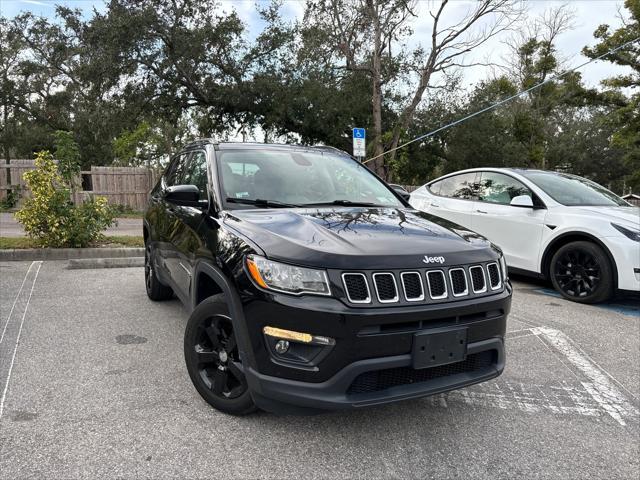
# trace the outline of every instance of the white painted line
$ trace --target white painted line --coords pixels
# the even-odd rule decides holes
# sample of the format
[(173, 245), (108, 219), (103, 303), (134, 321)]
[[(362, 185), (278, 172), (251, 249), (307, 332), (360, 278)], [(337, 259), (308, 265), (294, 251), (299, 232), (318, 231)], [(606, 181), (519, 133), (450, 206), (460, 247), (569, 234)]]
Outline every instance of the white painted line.
[(615, 379), (595, 363), (583, 352), (561, 331), (546, 327), (535, 327), (531, 329), (535, 335), (546, 341), (554, 348), (587, 378), (590, 382), (581, 382), (584, 388), (601, 407), (605, 411), (620, 424), (624, 426), (626, 423), (623, 417), (633, 417), (638, 415), (638, 410), (631, 404), (614, 384)]
[(0, 338), (0, 343), (2, 343), (13, 312), (18, 299), (19, 298), (27, 278), (31, 269), (34, 265), (33, 261), (25, 274), (23, 281), (14, 301), (6, 321)]
[(564, 385), (537, 385), (503, 381), (483, 384), (467, 389), (457, 390), (433, 398), (432, 403), (436, 406), (447, 406), (452, 402), (461, 402), (472, 406), (510, 410), (518, 410), (528, 413), (549, 413), (598, 417), (604, 414), (599, 403), (593, 400), (589, 393), (581, 388)]
[(34, 261), (30, 267), (37, 264), (37, 269), (33, 280), (29, 294), (24, 310), (18, 331), (10, 365), (6, 381), (0, 402), (0, 420), (2, 417), (6, 396), (8, 389), (17, 351), (24, 322), (28, 308), (39, 272), (43, 261)]

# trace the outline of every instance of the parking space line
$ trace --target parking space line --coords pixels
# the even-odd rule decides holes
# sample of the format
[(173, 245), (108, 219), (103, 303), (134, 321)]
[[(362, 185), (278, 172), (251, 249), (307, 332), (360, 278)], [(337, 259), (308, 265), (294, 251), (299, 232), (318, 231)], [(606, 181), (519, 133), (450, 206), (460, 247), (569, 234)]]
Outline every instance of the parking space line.
[[(31, 268), (35, 266), (35, 274), (31, 283), (31, 287), (25, 304), (17, 334), (6, 379), (2, 395), (0, 399), (0, 421), (3, 414), (5, 401), (13, 368), (21, 334), (29, 304), (32, 296), (38, 275), (43, 262), (41, 261), (34, 261), (29, 268), (27, 275), (31, 272)], [(4, 349), (0, 349), (0, 360), (4, 355)], [(5, 328), (6, 329), (9, 324), (10, 317)], [(20, 295), (16, 299), (16, 303), (20, 296)]]
[(531, 329), (535, 335), (547, 342), (554, 348), (587, 378), (588, 382), (580, 382), (584, 388), (601, 407), (605, 411), (620, 424), (624, 426), (626, 423), (623, 417), (634, 417), (638, 415), (638, 411), (626, 398), (614, 384), (615, 383), (624, 389), (624, 387), (607, 372), (593, 361), (561, 331), (546, 327), (535, 327)]
[(35, 262), (32, 262), (26, 272), (22, 283), (10, 310), (9, 314), (7, 318), (0, 337), (0, 343), (2, 343), (13, 312), (24, 286), (27, 278)]

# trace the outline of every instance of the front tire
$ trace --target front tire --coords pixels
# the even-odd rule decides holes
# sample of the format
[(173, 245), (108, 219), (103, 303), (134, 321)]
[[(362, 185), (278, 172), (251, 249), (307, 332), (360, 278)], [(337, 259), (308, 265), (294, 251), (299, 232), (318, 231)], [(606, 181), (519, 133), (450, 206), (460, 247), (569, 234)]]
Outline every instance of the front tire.
[(550, 270), (550, 277), (554, 287), (561, 295), (569, 300), (581, 303), (597, 303), (609, 299), (613, 294), (613, 269), (610, 261), (602, 248), (592, 242), (584, 241), (576, 241), (564, 245), (557, 250), (551, 259)]
[(218, 410), (233, 415), (245, 415), (255, 411), (256, 407), (250, 394), (240, 361), (235, 333), (229, 311), (223, 294), (208, 297), (197, 306), (188, 320), (184, 340), (184, 349), (186, 365), (190, 377), (196, 389), (205, 401)]

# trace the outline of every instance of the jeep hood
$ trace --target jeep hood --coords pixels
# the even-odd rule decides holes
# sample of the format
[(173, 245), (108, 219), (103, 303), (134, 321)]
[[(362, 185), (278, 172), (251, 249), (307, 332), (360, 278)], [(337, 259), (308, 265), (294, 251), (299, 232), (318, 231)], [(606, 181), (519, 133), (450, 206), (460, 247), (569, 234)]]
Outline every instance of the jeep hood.
[(347, 207), (332, 207), (307, 209), (252, 209), (227, 211), (223, 217), (223, 223), (254, 243), (270, 258), (296, 264), (341, 269), (365, 269), (438, 267), (440, 263), (423, 263), (424, 257), (444, 257), (444, 266), (494, 260), (498, 258), (498, 250), (482, 237), (456, 224), (426, 213), (411, 209)]

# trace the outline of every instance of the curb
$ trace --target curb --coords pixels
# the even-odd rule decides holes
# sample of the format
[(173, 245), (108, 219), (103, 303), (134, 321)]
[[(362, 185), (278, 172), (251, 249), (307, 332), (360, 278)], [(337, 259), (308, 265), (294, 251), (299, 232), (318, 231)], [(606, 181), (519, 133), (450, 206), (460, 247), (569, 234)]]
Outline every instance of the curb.
[(114, 268), (143, 267), (144, 265), (144, 257), (123, 257), (119, 258), (104, 258), (70, 259), (68, 263), (67, 269), (71, 270), (76, 269), (91, 269)]
[(56, 249), (52, 248), (32, 249), (8, 249), (0, 250), (0, 261), (26, 261), (41, 260), (45, 261), (52, 260), (89, 259), (144, 257), (144, 248), (139, 248), (64, 248)]

